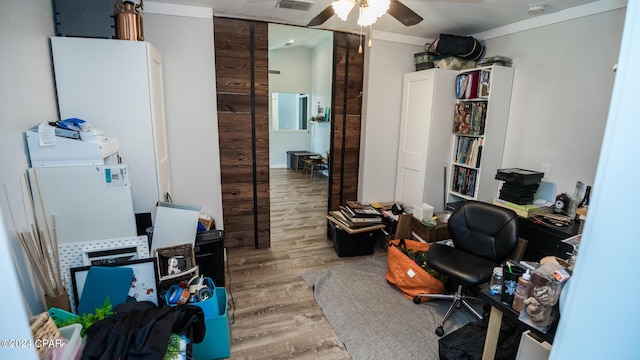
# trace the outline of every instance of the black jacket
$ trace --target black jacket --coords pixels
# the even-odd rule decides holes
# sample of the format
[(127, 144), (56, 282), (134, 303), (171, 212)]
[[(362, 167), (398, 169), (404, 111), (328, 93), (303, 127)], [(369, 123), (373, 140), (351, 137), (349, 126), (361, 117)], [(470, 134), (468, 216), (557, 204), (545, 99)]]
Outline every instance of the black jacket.
[(205, 333), (204, 313), (200, 307), (186, 305), (180, 306), (159, 308), (149, 302), (140, 302), (138, 303), (127, 303), (116, 308), (116, 314), (94, 324), (86, 330), (87, 341), (81, 359), (85, 360), (132, 360), (143, 359), (148, 360), (157, 359), (162, 360), (167, 350), (171, 334), (190, 334), (193, 343), (198, 343), (203, 340)]

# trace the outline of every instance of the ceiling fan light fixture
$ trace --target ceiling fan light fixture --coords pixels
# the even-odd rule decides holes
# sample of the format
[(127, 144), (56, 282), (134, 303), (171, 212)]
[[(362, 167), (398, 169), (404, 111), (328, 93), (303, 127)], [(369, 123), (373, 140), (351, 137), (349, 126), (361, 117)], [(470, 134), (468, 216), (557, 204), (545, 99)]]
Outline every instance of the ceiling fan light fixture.
[(372, 16), (376, 16), (376, 19), (380, 17), (385, 14), (388, 10), (390, 5), (390, 0), (369, 0), (367, 1), (368, 5), (368, 9), (372, 12)]
[(341, 20), (346, 21), (348, 16), (352, 9), (355, 5), (356, 1), (354, 0), (337, 0), (332, 3), (333, 10), (334, 10), (336, 14)]
[(388, 9), (390, 4), (390, 0), (362, 0), (360, 4), (360, 12), (358, 20), (358, 25), (363, 26), (369, 26), (376, 22), (382, 15), (386, 13)]

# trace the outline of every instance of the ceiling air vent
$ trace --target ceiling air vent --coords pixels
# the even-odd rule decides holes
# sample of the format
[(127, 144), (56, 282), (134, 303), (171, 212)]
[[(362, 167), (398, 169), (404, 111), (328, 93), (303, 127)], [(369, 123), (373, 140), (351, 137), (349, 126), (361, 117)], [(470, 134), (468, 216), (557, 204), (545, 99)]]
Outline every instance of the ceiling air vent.
[(312, 7), (314, 3), (312, 2), (305, 1), (289, 0), (277, 0), (276, 3), (275, 7), (280, 8), (299, 10), (307, 11), (308, 10)]

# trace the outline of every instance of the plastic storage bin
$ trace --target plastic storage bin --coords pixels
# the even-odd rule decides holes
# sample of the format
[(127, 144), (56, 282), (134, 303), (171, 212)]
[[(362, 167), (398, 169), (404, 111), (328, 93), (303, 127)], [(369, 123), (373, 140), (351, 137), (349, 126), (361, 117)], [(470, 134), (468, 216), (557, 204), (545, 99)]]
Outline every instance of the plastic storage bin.
[(231, 326), (228, 314), (227, 305), (227, 293), (225, 287), (217, 287), (215, 291), (215, 298), (218, 303), (219, 314), (212, 316), (206, 316), (205, 321), (206, 331), (203, 341), (192, 346), (193, 358), (202, 360), (207, 359), (220, 359), (230, 357), (231, 337)]
[[(204, 315), (205, 319), (216, 316), (220, 313), (219, 305), (219, 301), (216, 297), (218, 287), (216, 287), (211, 279), (207, 277), (204, 277), (204, 282), (207, 286), (212, 292), (213, 296), (203, 301), (189, 302), (185, 305), (191, 305), (196, 306), (202, 308)], [(166, 293), (165, 296), (165, 303), (171, 306), (182, 306), (177, 304), (176, 302), (171, 300), (175, 293), (174, 289), (182, 289), (177, 285), (172, 285)], [(226, 306), (226, 303), (223, 305)]]
[(73, 360), (80, 359), (82, 352), (81, 350), (82, 346), (82, 339), (81, 335), (82, 325), (80, 324), (72, 324), (59, 329), (61, 335), (68, 341), (64, 348), (62, 353), (60, 359)]
[(377, 233), (379, 230), (350, 234), (338, 227), (336, 224), (330, 223), (334, 248), (339, 257), (344, 257), (368, 255), (372, 255), (377, 239)]

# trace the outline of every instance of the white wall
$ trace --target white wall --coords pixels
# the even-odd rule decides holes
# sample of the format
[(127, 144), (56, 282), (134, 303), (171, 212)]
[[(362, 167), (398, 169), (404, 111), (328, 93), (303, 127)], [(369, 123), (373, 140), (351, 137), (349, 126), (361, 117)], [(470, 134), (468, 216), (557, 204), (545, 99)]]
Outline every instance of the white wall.
[[(25, 130), (41, 122), (59, 120), (57, 110), (48, 38), (54, 35), (51, 0), (28, 0), (24, 1), (0, 1), (0, 78), (0, 124), (3, 128), (0, 132), (0, 190), (0, 203), (8, 236), (0, 235), (0, 245), (4, 252), (5, 246), (10, 250), (17, 272), (18, 281), (22, 286), (22, 294), (30, 314), (36, 314), (43, 311), (42, 295), (27, 265), (26, 259), (15, 235), (19, 231), (27, 231), (34, 222), (25, 190), (23, 177), (28, 167), (27, 155), (23, 135)], [(20, 317), (20, 312), (14, 314), (11, 308), (3, 306), (1, 311), (3, 321)]]
[[(325, 109), (331, 106), (332, 77), (333, 61), (333, 37), (330, 38), (321, 43), (314, 48), (312, 54), (312, 94), (311, 107), (312, 115), (317, 115), (318, 102)], [(331, 124), (326, 122), (316, 122), (310, 130), (310, 151), (326, 156), (325, 154), (329, 151), (330, 146)]]
[(144, 30), (146, 40), (153, 44), (163, 55), (164, 65), (165, 102), (166, 118), (173, 196), (173, 202), (200, 206), (202, 211), (213, 216), (218, 229), (224, 229), (222, 208), (216, 96), (214, 59), (212, 18), (202, 18), (146, 14), (144, 18)]
[(363, 106), (363, 118), (361, 136), (361, 147), (358, 194), (358, 201), (365, 203), (377, 201), (394, 201), (401, 112), (401, 104), (404, 73), (415, 71), (415, 66), (413, 62), (413, 54), (424, 51), (422, 45), (426, 40), (407, 37), (400, 37), (392, 41), (376, 39), (374, 35), (372, 47), (365, 50), (365, 74)]
[[(26, 303), (21, 295), (20, 297), (18, 292), (12, 290), (12, 294), (4, 299), (2, 308), (0, 310), (0, 315), (3, 319), (3, 323), (0, 327), (0, 338), (3, 342), (9, 339), (31, 339), (32, 333), (29, 324), (29, 317), (25, 307)], [(11, 256), (12, 251), (9, 246), (9, 241), (4, 223), (0, 221), (0, 273), (3, 274), (3, 284), (6, 289), (18, 289), (22, 286), (20, 282), (14, 266), (14, 260)], [(38, 359), (35, 347), (6, 347), (4, 343), (0, 349), (0, 357), (4, 359)], [(0, 209), (0, 220), (4, 217)]]
[(551, 164), (549, 182), (556, 184), (556, 194), (562, 192), (573, 193), (576, 181), (580, 180), (589, 185), (593, 184), (614, 78), (612, 67), (617, 61), (625, 10), (620, 9), (490, 39), (486, 41), (487, 56), (500, 55), (511, 57), (515, 71), (508, 127), (503, 162), (503, 168), (516, 167), (540, 171), (542, 162)]
[(312, 53), (312, 92), (311, 107), (313, 115), (317, 115), (317, 107), (319, 102), (321, 107), (325, 108), (330, 107), (331, 103), (332, 80), (333, 58), (333, 39), (332, 37), (313, 48)]
[[(502, 167), (517, 167), (540, 171), (542, 163), (551, 163), (549, 183), (545, 187), (549, 193), (573, 192), (576, 181), (580, 180), (590, 186), (593, 182), (614, 77), (611, 69), (617, 58), (625, 10), (614, 0), (579, 8), (583, 11), (567, 11), (559, 18), (556, 14), (544, 15), (559, 22), (531, 28), (531, 20), (473, 36), (486, 41), (487, 56), (501, 55), (513, 58), (515, 72), (508, 128)], [(424, 50), (416, 39), (392, 38), (388, 41), (377, 39), (389, 34), (374, 33), (374, 43), (366, 55), (365, 86), (363, 108), (363, 125), (358, 200), (366, 203), (374, 201), (393, 201), (398, 142), (402, 85), (401, 73), (414, 71), (413, 54)], [(618, 10), (598, 12), (604, 6)], [(572, 17), (572, 12), (589, 16)]]
[[(640, 81), (640, 5), (637, 1), (629, 1), (616, 78), (595, 180), (594, 190), (574, 273), (569, 281), (565, 302), (561, 304), (562, 313), (551, 353), (550, 359), (640, 359), (637, 331), (640, 320), (640, 311), (636, 303), (638, 297), (637, 276), (640, 271), (638, 257), (640, 246), (634, 224), (637, 219), (637, 208), (638, 194), (629, 187), (630, 180), (640, 178), (640, 168), (629, 164), (629, 150), (635, 144), (640, 128), (637, 113), (638, 103), (637, 86)], [(609, 271), (611, 263), (620, 265), (619, 270)]]
[(294, 47), (274, 50), (269, 50), (269, 70), (279, 71), (279, 74), (269, 74), (269, 88), (270, 92), (300, 93), (312, 93), (312, 49), (305, 47)]
[[(269, 70), (279, 71), (279, 74), (269, 74), (269, 92), (302, 93), (311, 93), (312, 89), (312, 50), (305, 47), (294, 47), (269, 51)], [(309, 150), (310, 144), (309, 130), (274, 130), (271, 125), (269, 128), (269, 157), (270, 167), (275, 168), (283, 168), (287, 166), (287, 151), (300, 150)], [(313, 111), (314, 108), (312, 100), (309, 105)]]
[(318, 122), (314, 121), (309, 124), (310, 145), (309, 149), (310, 151), (321, 155), (326, 157), (330, 149), (331, 122)]

